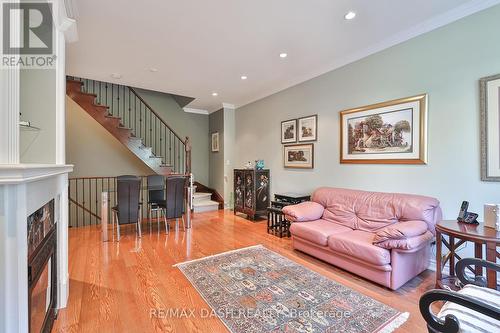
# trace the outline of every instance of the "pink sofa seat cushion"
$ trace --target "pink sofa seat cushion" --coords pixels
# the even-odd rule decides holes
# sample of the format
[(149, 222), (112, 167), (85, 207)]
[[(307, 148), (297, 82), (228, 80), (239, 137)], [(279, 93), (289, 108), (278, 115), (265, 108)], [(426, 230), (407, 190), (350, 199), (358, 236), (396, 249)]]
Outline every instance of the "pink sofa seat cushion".
[(303, 202), (299, 204), (287, 206), (283, 207), (283, 212), (288, 221), (299, 222), (312, 221), (320, 219), (323, 214), (324, 210), (323, 206), (315, 202), (310, 201), (308, 202)]
[(375, 231), (393, 223), (414, 220), (420, 220), (426, 223), (429, 231), (434, 232), (434, 227), (440, 215), (439, 201), (434, 198), (409, 194), (391, 193), (371, 192), (356, 190), (323, 187), (316, 190), (312, 196), (312, 201), (316, 202), (325, 207), (322, 218), (328, 220), (336, 222), (356, 230), (371, 231)]
[(407, 222), (396, 223), (383, 228), (377, 231), (375, 235), (373, 243), (379, 243), (391, 239), (395, 240), (404, 239), (421, 235), (428, 231), (427, 224), (422, 221), (405, 221)]
[(432, 240), (434, 236), (431, 232), (427, 230), (424, 234), (412, 237), (400, 239), (389, 239), (373, 244), (376, 246), (386, 249), (393, 249), (412, 250), (420, 247), (424, 244), (428, 243)]
[(293, 235), (319, 245), (323, 246), (327, 246), (328, 242), (328, 238), (332, 235), (337, 234), (350, 232), (353, 230), (344, 226), (324, 220), (318, 220), (305, 223), (301, 223), (293, 222), (290, 227), (290, 233)]
[(331, 250), (368, 262), (372, 264), (381, 266), (390, 264), (391, 255), (389, 250), (376, 246), (372, 244), (374, 236), (374, 234), (369, 232), (359, 230), (355, 230), (350, 232), (332, 235), (328, 238), (328, 245)]

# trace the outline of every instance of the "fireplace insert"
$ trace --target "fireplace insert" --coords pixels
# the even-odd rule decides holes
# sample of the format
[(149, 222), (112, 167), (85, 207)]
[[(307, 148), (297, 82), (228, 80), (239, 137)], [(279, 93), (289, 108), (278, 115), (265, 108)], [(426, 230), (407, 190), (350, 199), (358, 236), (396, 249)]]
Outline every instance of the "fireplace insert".
[(57, 284), (57, 271), (56, 267), (57, 253), (57, 240), (56, 225), (54, 217), (54, 201), (53, 199), (28, 217), (27, 226), (28, 230), (28, 279), (29, 333), (47, 332), (51, 331), (56, 314)]

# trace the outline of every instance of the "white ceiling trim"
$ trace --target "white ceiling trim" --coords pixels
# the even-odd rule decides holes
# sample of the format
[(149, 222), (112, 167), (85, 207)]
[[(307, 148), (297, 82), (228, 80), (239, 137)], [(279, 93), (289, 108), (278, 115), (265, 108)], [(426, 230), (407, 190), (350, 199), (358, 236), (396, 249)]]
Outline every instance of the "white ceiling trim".
[(200, 114), (207, 115), (209, 114), (209, 111), (207, 110), (202, 109), (190, 108), (184, 107), (183, 110), (188, 113)]
[(364, 49), (354, 53), (319, 70), (314, 73), (303, 76), (297, 79), (292, 83), (278, 87), (270, 92), (261, 95), (235, 107), (238, 108), (257, 101), (312, 79), (359, 60), (421, 35), (449, 24), (463, 18), (481, 11), (496, 5), (500, 4), (500, 0), (474, 0), (432, 18), (404, 31), (398, 33), (382, 41)]
[(235, 109), (235, 105), (234, 104), (226, 103), (222, 103), (222, 107), (228, 109)]

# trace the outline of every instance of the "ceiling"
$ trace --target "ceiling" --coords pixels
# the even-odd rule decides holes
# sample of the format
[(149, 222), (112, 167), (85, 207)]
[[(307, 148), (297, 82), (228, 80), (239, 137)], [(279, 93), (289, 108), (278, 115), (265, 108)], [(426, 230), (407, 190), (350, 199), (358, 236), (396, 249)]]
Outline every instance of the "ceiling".
[[(416, 36), (500, 2), (495, 0), (246, 0), (163, 0), (75, 0), (78, 11), (77, 24), (79, 40), (67, 48), (67, 74), (133, 86), (195, 98), (187, 107), (214, 111), (225, 102), (239, 107)], [(357, 12), (356, 18), (349, 21), (343, 18), (349, 10)], [(120, 74), (120, 79), (111, 77), (112, 72)], [(279, 58), (282, 52), (289, 54), (286, 58)], [(248, 76), (246, 80), (241, 79), (242, 75)]]

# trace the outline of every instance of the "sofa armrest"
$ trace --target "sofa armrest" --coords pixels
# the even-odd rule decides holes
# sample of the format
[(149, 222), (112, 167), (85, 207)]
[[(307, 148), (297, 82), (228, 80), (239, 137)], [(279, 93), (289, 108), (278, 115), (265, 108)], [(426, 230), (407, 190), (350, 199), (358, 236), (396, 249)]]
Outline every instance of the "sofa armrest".
[(323, 214), (324, 210), (323, 206), (315, 202), (309, 201), (293, 205), (283, 207), (283, 213), (288, 221), (293, 222), (304, 222), (317, 220), (321, 218)]
[(423, 234), (417, 236), (404, 238), (392, 239), (386, 239), (381, 241), (375, 242), (376, 236), (375, 237), (373, 244), (379, 247), (387, 249), (393, 249), (410, 250), (418, 248), (422, 246), (423, 244), (428, 243), (433, 239), (432, 233), (426, 230)]

